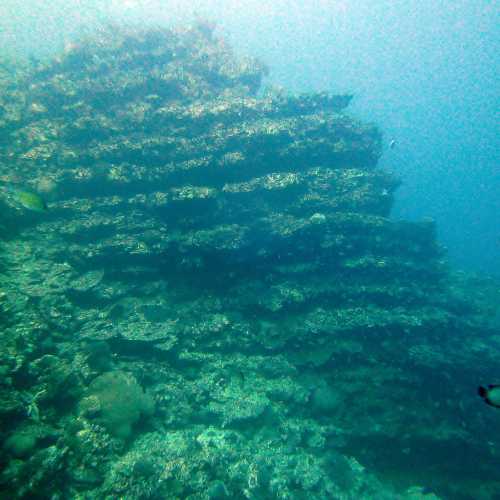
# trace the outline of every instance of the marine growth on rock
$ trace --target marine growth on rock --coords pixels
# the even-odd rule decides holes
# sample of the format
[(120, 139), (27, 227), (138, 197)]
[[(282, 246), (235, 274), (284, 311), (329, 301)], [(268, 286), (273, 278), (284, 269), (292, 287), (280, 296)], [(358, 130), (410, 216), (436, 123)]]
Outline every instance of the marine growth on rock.
[[(23, 212), (1, 198), (0, 314), (1, 370), (0, 415), (4, 454), (1, 487), (8, 498), (244, 498), (391, 499), (438, 498), (410, 480), (393, 486), (381, 473), (397, 464), (429, 463), (436, 467), (454, 466), (432, 463), (433, 452), (454, 443), (497, 464), (479, 439), (482, 417), (464, 427), (459, 419), (465, 408), (443, 395), (440, 387), (458, 372), (478, 374), (496, 359), (477, 344), (475, 350), (463, 351), (463, 339), (488, 331), (480, 320), (481, 293), (463, 296), (469, 284), (459, 283), (446, 265), (444, 252), (436, 243), (434, 223), (395, 221), (389, 218), (398, 179), (376, 166), (382, 150), (382, 135), (378, 127), (359, 122), (346, 112), (352, 96), (327, 93), (297, 95), (260, 89), (267, 69), (257, 61), (238, 57), (204, 23), (190, 28), (141, 30), (114, 28), (75, 43), (56, 58), (0, 75), (0, 179), (28, 187), (48, 198), (47, 213)], [(446, 496), (455, 492), (449, 481), (435, 482)], [(437, 381), (431, 388), (421, 382), (431, 376)], [(419, 455), (422, 441), (426, 443), (425, 459)], [(473, 362), (480, 351), (482, 363)]]

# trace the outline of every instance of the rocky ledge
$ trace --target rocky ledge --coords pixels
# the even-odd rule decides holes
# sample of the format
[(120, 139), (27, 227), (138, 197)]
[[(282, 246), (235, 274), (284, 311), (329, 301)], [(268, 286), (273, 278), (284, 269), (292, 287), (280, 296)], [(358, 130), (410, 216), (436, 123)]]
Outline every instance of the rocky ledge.
[[(48, 212), (27, 212), (4, 190), (1, 202), (1, 368), (0, 416), (3, 447), (1, 486), (9, 498), (326, 498), (452, 498), (461, 488), (465, 455), (482, 457), (485, 468), (466, 479), (470, 488), (481, 488), (483, 498), (491, 498), (499, 455), (481, 439), (493, 420), (471, 409), (477, 403), (468, 386), (491, 372), (499, 355), (500, 339), (483, 319), (490, 300), (484, 290), (499, 293), (493, 284), (465, 279), (449, 270), (432, 222), (413, 223), (389, 219), (397, 178), (377, 168), (383, 141), (378, 128), (358, 122), (345, 112), (352, 96), (327, 94), (295, 95), (260, 88), (267, 69), (255, 60), (237, 58), (206, 22), (184, 30), (109, 30), (71, 45), (55, 59), (0, 74), (0, 179), (5, 186), (31, 188), (48, 200)], [(416, 484), (415, 463), (430, 484)], [(397, 469), (400, 480), (394, 485), (384, 474)]]

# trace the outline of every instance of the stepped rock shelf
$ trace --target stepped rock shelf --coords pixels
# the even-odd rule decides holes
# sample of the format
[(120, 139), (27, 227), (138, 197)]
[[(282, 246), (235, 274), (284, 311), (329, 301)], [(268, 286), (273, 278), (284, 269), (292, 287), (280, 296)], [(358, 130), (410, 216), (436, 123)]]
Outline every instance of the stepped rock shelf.
[[(473, 401), (443, 397), (450, 379), (466, 371), (479, 377), (498, 356), (499, 339), (487, 348), (473, 334), (488, 331), (480, 319), (481, 294), (469, 295), (447, 267), (432, 223), (395, 222), (389, 218), (398, 179), (376, 167), (382, 148), (381, 132), (344, 114), (352, 96), (327, 94), (293, 95), (259, 88), (267, 70), (254, 59), (238, 59), (205, 23), (185, 30), (148, 30), (112, 29), (69, 47), (57, 58), (25, 68), (0, 70), (0, 180), (33, 188), (47, 199), (50, 211), (40, 214), (20, 210), (6, 191), (0, 202), (2, 231), (0, 313), (2, 328), (0, 416), (3, 450), (1, 488), (11, 498), (177, 498), (181, 499), (268, 498), (436, 499), (409, 472), (416, 459), (438, 468), (431, 455), (439, 450), (464, 447), (492, 462), (485, 475), (499, 465), (476, 431), (489, 417), (479, 416), (464, 426), (463, 419)], [(397, 466), (410, 477), (397, 486), (383, 479), (383, 470)], [(436, 489), (451, 495), (455, 486), (435, 478)], [(471, 350), (462, 350), (465, 337)]]

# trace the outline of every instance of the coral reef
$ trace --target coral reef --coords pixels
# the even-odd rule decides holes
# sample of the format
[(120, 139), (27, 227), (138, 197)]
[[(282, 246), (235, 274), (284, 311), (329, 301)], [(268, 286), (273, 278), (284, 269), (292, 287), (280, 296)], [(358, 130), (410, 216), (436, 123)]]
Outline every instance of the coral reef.
[(116, 370), (104, 373), (93, 380), (88, 389), (88, 393), (80, 402), (79, 406), (80, 414), (89, 419), (98, 418), (100, 423), (115, 437), (128, 438), (132, 431), (132, 426), (140, 420), (141, 415), (152, 415), (154, 407), (154, 402), (143, 390), (133, 376), (122, 371)]
[[(478, 411), (470, 385), (494, 373), (500, 349), (497, 326), (484, 322), (487, 289), (498, 297), (498, 287), (453, 273), (436, 241), (434, 223), (394, 221), (389, 218), (398, 178), (377, 168), (383, 140), (376, 126), (363, 124), (346, 114), (351, 95), (293, 95), (259, 88), (267, 70), (255, 60), (238, 58), (204, 23), (181, 30), (111, 29), (75, 43), (57, 58), (0, 74), (0, 181), (29, 187), (46, 198), (49, 210), (45, 214), (24, 211), (2, 196), (0, 218), (2, 233), (0, 261), (0, 415), (3, 450), (0, 485), (7, 498), (177, 498), (182, 499), (267, 498), (423, 499), (454, 498), (475, 488), (477, 498), (493, 498), (499, 450), (482, 439), (498, 427), (493, 414)], [(468, 476), (469, 457), (484, 464)]]

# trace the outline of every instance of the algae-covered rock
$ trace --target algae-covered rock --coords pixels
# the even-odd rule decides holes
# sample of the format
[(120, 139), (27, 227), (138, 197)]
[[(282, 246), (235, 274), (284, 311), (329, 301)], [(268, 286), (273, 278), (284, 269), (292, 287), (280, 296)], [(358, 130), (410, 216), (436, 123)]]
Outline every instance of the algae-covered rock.
[(132, 432), (133, 425), (137, 423), (140, 417), (151, 415), (154, 409), (154, 403), (152, 399), (141, 387), (132, 375), (121, 371), (112, 371), (99, 376), (90, 384), (86, 396), (80, 401), (79, 408), (81, 414), (95, 420), (105, 427), (113, 435), (120, 438), (128, 438)]
[(28, 457), (35, 449), (37, 440), (37, 436), (32, 433), (26, 432), (20, 432), (12, 434), (4, 443), (4, 448), (7, 453), (11, 453), (14, 457), (19, 458)]
[[(378, 127), (360, 122), (345, 112), (352, 96), (323, 93), (296, 95), (274, 90), (258, 92), (267, 69), (257, 61), (237, 57), (205, 21), (185, 29), (108, 28), (73, 43), (57, 57), (12, 71), (0, 70), (0, 180), (47, 196), (50, 208), (45, 214), (26, 213), (0, 200), (1, 247), (0, 252), (0, 413), (7, 464), (1, 479), (8, 498), (351, 498), (362, 499), (426, 498), (425, 488), (415, 485), (431, 466), (438, 491), (450, 498), (475, 495), (465, 477), (464, 455), (484, 464), (481, 481), (494, 477), (500, 464), (493, 445), (484, 446), (484, 436), (495, 443), (495, 416), (476, 411), (469, 383), (489, 378), (496, 371), (500, 345), (494, 321), (484, 324), (482, 315), (496, 316), (494, 285), (467, 281), (450, 272), (433, 223), (394, 221), (389, 217), (399, 180), (376, 166), (382, 151), (382, 135)], [(419, 471), (393, 488), (383, 473), (405, 469)]]

